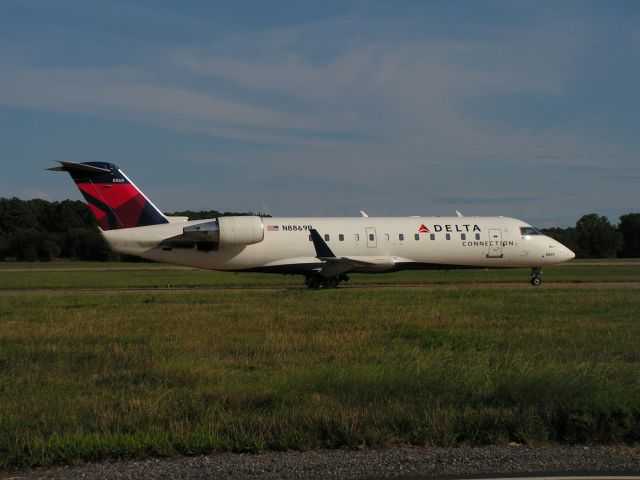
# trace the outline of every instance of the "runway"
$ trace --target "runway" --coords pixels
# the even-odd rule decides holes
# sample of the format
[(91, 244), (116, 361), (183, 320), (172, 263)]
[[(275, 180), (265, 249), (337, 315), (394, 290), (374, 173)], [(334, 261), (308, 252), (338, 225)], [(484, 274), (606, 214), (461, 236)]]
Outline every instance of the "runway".
[(152, 292), (157, 293), (223, 291), (243, 291), (262, 292), (285, 291), (308, 291), (316, 293), (331, 291), (386, 290), (443, 290), (476, 289), (529, 289), (536, 291), (554, 289), (619, 289), (623, 288), (634, 289), (640, 289), (640, 282), (549, 282), (537, 287), (524, 283), (441, 283), (419, 284), (344, 284), (334, 289), (328, 290), (309, 290), (304, 285), (296, 286), (284, 285), (280, 286), (276, 285), (234, 286), (230, 285), (212, 286), (185, 286), (125, 287), (83, 288), (45, 288), (9, 289), (0, 291), (0, 295), (22, 294), (84, 292), (119, 293), (139, 293)]

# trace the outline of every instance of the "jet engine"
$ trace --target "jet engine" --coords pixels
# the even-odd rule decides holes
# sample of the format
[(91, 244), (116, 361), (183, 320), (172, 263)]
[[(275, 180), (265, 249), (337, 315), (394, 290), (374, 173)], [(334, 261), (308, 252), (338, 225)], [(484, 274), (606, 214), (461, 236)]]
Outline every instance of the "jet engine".
[(257, 216), (224, 216), (208, 222), (187, 226), (183, 228), (183, 237), (186, 239), (201, 242), (209, 242), (221, 246), (236, 246), (249, 245), (261, 242), (264, 237), (264, 229), (262, 219)]

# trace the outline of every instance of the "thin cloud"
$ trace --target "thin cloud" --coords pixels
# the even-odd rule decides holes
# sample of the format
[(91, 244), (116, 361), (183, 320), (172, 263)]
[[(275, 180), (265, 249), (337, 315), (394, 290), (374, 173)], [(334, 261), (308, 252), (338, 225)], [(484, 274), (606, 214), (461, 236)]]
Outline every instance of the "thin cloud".
[(51, 194), (47, 191), (40, 188), (36, 186), (30, 186), (20, 190), (19, 197), (23, 199), (38, 199), (51, 200), (52, 198)]
[[(459, 154), (460, 145), (478, 144), (495, 152), (497, 143), (507, 153), (539, 142), (525, 131), (510, 132), (506, 140), (502, 130), (485, 123), (481, 126), (465, 108), (467, 102), (485, 95), (531, 92), (549, 95), (558, 94), (566, 74), (564, 67), (576, 44), (563, 25), (547, 29), (547, 38), (542, 42), (530, 32), (506, 31), (482, 42), (439, 39), (407, 40), (390, 26), (377, 38), (351, 38), (348, 33), (358, 26), (344, 20), (251, 34), (235, 35), (209, 47), (183, 47), (156, 54), (157, 64), (103, 68), (28, 68), (6, 65), (0, 69), (0, 104), (119, 118), (244, 141), (329, 148), (368, 146), (369, 140), (401, 143), (423, 150)], [(325, 44), (314, 47), (313, 39), (318, 37), (339, 38), (342, 48), (325, 50)]]
[[(274, 213), (345, 213), (367, 207), (384, 214), (448, 210), (462, 202), (477, 205), (475, 214), (496, 212), (495, 200), (510, 214), (512, 210), (535, 215), (544, 210), (578, 211), (597, 200), (584, 191), (599, 191), (630, 173), (577, 169), (607, 163), (618, 167), (636, 163), (634, 147), (591, 134), (593, 129), (580, 124), (580, 110), (569, 111), (565, 120), (548, 123), (536, 117), (546, 106), (565, 101), (570, 110), (580, 63), (586, 60), (595, 41), (588, 16), (538, 10), (523, 22), (468, 20), (464, 23), (481, 25), (468, 31), (455, 22), (445, 28), (429, 28), (428, 8), (411, 5), (420, 19), (415, 21), (403, 8), (375, 7), (365, 3), (327, 20), (299, 22), (286, 28), (272, 24), (232, 25), (204, 36), (211, 28), (185, 6), (172, 26), (171, 11), (140, 8), (126, 11), (128, 26), (147, 19), (142, 36), (101, 24), (95, 34), (81, 22), (61, 22), (72, 34), (43, 33), (44, 38), (62, 34), (58, 47), (83, 30), (91, 46), (53, 59), (32, 53), (41, 43), (20, 47), (27, 39), (11, 38), (10, 47), (0, 47), (0, 105), (128, 122), (134, 132), (137, 124), (171, 130), (200, 145), (197, 151), (184, 152), (179, 161), (187, 172), (189, 159), (208, 165), (219, 186), (212, 195), (210, 186), (199, 184), (186, 195), (176, 195), (177, 190), (158, 188), (158, 202), (171, 208), (212, 207), (207, 202), (234, 201), (224, 207), (232, 209), (239, 196), (248, 206), (268, 204)], [(618, 204), (637, 204), (637, 193), (614, 191)], [(101, 1), (99, 10), (112, 19), (121, 6)], [(159, 162), (152, 154), (138, 159), (131, 153), (135, 163)], [(82, 8), (84, 20), (90, 10), (73, 1), (66, 8)], [(513, 102), (515, 107), (505, 114), (499, 108)], [(159, 35), (173, 28), (181, 35)], [(131, 43), (138, 53), (123, 51)], [(167, 183), (160, 172), (154, 181)], [(491, 18), (495, 3), (486, 7)]]
[(485, 196), (477, 196), (473, 197), (465, 196), (441, 196), (430, 199), (430, 203), (436, 205), (501, 205), (507, 203), (509, 204), (532, 203), (542, 202), (548, 200), (546, 197), (538, 196), (499, 196), (495, 197)]

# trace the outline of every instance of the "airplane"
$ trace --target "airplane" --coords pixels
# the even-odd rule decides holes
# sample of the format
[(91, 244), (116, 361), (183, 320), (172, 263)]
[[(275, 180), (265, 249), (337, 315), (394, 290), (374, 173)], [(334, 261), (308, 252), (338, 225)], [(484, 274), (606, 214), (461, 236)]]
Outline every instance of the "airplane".
[(456, 269), (531, 268), (530, 281), (535, 287), (541, 284), (542, 267), (562, 263), (576, 257), (570, 249), (519, 219), (503, 217), (467, 217), (457, 212), (457, 217), (370, 217), (362, 211), (360, 217), (316, 218), (293, 217), (229, 216), (200, 220), (165, 215), (143, 194), (118, 166), (103, 162), (79, 163), (60, 160), (60, 165), (49, 170), (69, 172), (96, 219), (104, 239), (114, 251), (155, 261), (212, 270), (303, 275), (308, 289), (333, 288), (348, 280), (349, 273), (385, 273), (405, 270)]

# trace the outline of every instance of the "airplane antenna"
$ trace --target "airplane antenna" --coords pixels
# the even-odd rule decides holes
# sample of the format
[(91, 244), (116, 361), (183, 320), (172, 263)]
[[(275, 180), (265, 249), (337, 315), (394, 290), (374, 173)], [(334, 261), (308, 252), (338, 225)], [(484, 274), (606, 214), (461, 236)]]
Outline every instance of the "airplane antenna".
[(360, 213), (362, 217), (367, 218), (368, 218), (368, 214), (361, 210)]
[(456, 210), (456, 213), (458, 217), (464, 217), (464, 216), (460, 211)]

